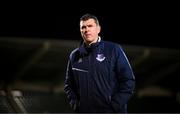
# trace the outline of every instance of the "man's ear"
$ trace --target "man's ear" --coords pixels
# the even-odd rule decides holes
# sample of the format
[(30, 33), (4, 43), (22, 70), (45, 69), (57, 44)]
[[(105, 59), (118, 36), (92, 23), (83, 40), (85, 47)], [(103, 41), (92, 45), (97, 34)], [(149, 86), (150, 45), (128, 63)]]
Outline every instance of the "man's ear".
[(99, 34), (101, 30), (101, 26), (99, 24), (98, 28), (98, 32)]

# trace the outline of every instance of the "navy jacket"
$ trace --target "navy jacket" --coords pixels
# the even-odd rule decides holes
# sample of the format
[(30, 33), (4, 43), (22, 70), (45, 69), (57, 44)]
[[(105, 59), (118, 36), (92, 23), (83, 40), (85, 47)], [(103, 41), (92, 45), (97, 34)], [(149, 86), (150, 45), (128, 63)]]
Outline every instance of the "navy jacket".
[(92, 46), (88, 48), (83, 44), (78, 48), (72, 51), (68, 63), (65, 81), (64, 89), (70, 104), (73, 109), (78, 112), (123, 112), (127, 113), (127, 104), (129, 99), (132, 95), (135, 87), (135, 78), (131, 67), (125, 54), (120, 45), (112, 42), (105, 41), (101, 41), (91, 45)]

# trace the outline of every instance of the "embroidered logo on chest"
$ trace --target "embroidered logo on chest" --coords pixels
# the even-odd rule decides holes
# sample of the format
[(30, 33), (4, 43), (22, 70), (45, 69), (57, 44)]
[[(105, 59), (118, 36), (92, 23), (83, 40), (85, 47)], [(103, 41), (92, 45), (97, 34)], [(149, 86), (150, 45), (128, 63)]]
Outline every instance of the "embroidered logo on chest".
[(100, 62), (104, 61), (106, 57), (105, 58), (104, 54), (97, 54), (96, 59), (96, 60)]
[(81, 57), (78, 61), (78, 63), (81, 63), (82, 62), (82, 58)]

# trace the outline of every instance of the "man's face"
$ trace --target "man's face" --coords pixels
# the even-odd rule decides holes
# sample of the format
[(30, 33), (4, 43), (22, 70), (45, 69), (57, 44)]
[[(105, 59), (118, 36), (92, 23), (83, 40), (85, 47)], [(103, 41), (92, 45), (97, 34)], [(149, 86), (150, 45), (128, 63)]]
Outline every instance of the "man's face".
[(83, 38), (86, 44), (96, 43), (95, 42), (97, 41), (99, 32), (100, 32), (100, 27), (98, 24), (97, 26), (94, 19), (89, 19), (85, 21), (81, 21), (80, 24), (80, 31)]

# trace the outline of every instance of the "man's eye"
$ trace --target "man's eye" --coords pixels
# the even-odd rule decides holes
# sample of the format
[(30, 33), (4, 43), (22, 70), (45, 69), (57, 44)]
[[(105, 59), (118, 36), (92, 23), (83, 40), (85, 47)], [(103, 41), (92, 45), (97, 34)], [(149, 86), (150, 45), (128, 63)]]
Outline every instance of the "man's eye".
[(88, 27), (92, 27), (94, 25), (88, 25)]
[(82, 25), (81, 29), (85, 29), (87, 27), (83, 26)]

